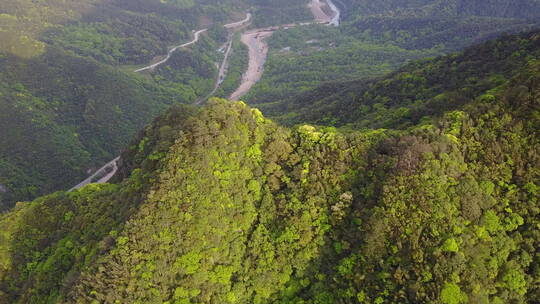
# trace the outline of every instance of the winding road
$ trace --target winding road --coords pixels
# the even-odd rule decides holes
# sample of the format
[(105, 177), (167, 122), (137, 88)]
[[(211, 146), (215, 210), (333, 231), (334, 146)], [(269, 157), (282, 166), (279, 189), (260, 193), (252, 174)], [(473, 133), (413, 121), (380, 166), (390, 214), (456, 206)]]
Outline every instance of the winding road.
[(187, 43), (177, 46), (176, 46), (169, 50), (167, 55), (166, 58), (158, 62), (134, 71), (135, 72), (141, 72), (147, 70), (152, 70), (158, 66), (162, 64), (167, 62), (171, 57), (174, 52), (180, 48), (181, 48), (187, 47), (194, 44), (199, 41), (200, 36), (202, 33), (207, 31), (207, 29), (203, 29), (196, 31), (194, 34), (194, 39), (191, 41)]
[[(283, 25), (247, 31), (242, 35), (241, 40), (248, 48), (249, 52), (249, 61), (247, 70), (243, 75), (241, 83), (235, 92), (233, 92), (229, 98), (231, 100), (238, 100), (247, 94), (250, 90), (262, 77), (264, 71), (264, 67), (268, 53), (268, 45), (265, 40), (273, 34), (278, 28), (287, 29), (300, 26), (315, 24), (325, 24), (339, 26), (341, 13), (331, 0), (326, 0), (326, 4), (320, 0), (312, 0), (308, 5), (316, 21), (312, 22), (287, 24)], [(333, 15), (328, 15), (323, 9), (327, 5), (333, 11)]]
[[(107, 183), (115, 175), (118, 169), (118, 163), (121, 157), (117, 157), (103, 166), (86, 179), (69, 190), (72, 191), (83, 187), (91, 183)], [(199, 39), (201, 34), (207, 31), (207, 29), (202, 29), (194, 32), (194, 40), (172, 48), (168, 53), (165, 59), (158, 62), (134, 71), (135, 72), (140, 72), (153, 69), (162, 64), (167, 62), (175, 51), (181, 48), (187, 47), (196, 43)], [(228, 34), (227, 49), (219, 70), (218, 76), (214, 90), (212, 91), (210, 95), (214, 94), (221, 84), (225, 76), (227, 69), (228, 60), (232, 47), (232, 41), (233, 33)], [(249, 22), (252, 17), (252, 13), (247, 13), (246, 18), (240, 21), (224, 25), (224, 27), (230, 30), (234, 30), (243, 26)]]
[(246, 16), (246, 18), (240, 21), (224, 25), (224, 27), (228, 29), (232, 29), (243, 26), (244, 25), (251, 20), (252, 16), (252, 14), (251, 13), (247, 13)]
[[(315, 18), (315, 22), (299, 23), (265, 28), (248, 31), (242, 34), (241, 41), (248, 46), (249, 52), (249, 62), (248, 69), (244, 75), (241, 83), (239, 87), (231, 96), (230, 100), (237, 100), (246, 94), (254, 84), (258, 82), (262, 76), (263, 71), (268, 52), (268, 47), (265, 39), (271, 36), (273, 32), (281, 28), (287, 29), (297, 26), (309, 25), (315, 23), (322, 23), (332, 25), (339, 25), (340, 11), (330, 0), (326, 0), (328, 5), (334, 12), (333, 16), (327, 15), (322, 8), (325, 5), (319, 0), (312, 0), (309, 6)], [(233, 30), (229, 34), (226, 44), (226, 49), (223, 60), (220, 65), (215, 87), (208, 97), (215, 93), (223, 81), (226, 75), (228, 67), (228, 62), (232, 48), (232, 42), (234, 31), (242, 27), (252, 20), (252, 13), (247, 13), (246, 18), (240, 21), (223, 25), (229, 30)], [(72, 188), (68, 191), (73, 191), (91, 183), (106, 183), (116, 174), (120, 158), (119, 156), (106, 164), (89, 177)], [(168, 61), (176, 50), (190, 46), (198, 42), (201, 34), (207, 31), (207, 29), (202, 29), (194, 32), (194, 40), (174, 47), (169, 50), (165, 58), (157, 62), (134, 71), (138, 73), (143, 71), (152, 70)], [(201, 103), (206, 99), (197, 100), (197, 104)]]
[(232, 49), (234, 34), (238, 29), (240, 29), (251, 21), (252, 15), (251, 13), (247, 13), (246, 18), (238, 22), (233, 23), (224, 25), (224, 27), (230, 30), (227, 41), (222, 49), (225, 49), (224, 58), (219, 66), (219, 70), (216, 82), (214, 87), (212, 91), (206, 96), (196, 101), (195, 104), (200, 105), (213, 95), (219, 88), (223, 82), (225, 78), (228, 71), (228, 67), (229, 59)]
[[(158, 62), (142, 68), (136, 70), (133, 72), (140, 72), (148, 70), (152, 70), (158, 66), (165, 63), (170, 59), (172, 55), (176, 50), (190, 46), (198, 42), (201, 34), (207, 31), (209, 29), (201, 29), (193, 33), (195, 38), (191, 41), (175, 47), (171, 48), (168, 52), (166, 58)], [(242, 26), (251, 20), (252, 14), (247, 12), (246, 18), (240, 21), (224, 25), (225, 28), (230, 29), (234, 29)], [(230, 41), (230, 36), (229, 39)]]
[[(120, 159), (120, 157), (117, 157), (99, 169), (93, 174), (86, 179), (75, 186), (69, 190), (69, 192), (83, 187), (91, 183), (105, 183), (109, 181), (114, 175), (118, 169), (118, 162)], [(99, 178), (96, 180), (94, 179)]]

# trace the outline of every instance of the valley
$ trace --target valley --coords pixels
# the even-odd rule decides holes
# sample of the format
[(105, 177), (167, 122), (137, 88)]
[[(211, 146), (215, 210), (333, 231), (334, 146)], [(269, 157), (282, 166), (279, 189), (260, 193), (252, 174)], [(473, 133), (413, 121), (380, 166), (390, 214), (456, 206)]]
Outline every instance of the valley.
[[(268, 53), (268, 45), (265, 40), (272, 36), (275, 31), (282, 28), (285, 29), (293, 28), (297, 26), (305, 26), (313, 23), (293, 23), (265, 28), (250, 30), (242, 34), (241, 41), (249, 48), (249, 63), (248, 68), (243, 75), (241, 83), (237, 90), (228, 98), (232, 100), (238, 100), (248, 93), (253, 86), (261, 79), (264, 72), (264, 67)], [(315, 19), (314, 23), (338, 26), (341, 12), (330, 0), (323, 2), (320, 0), (312, 0), (308, 5)], [(332, 10), (332, 14), (326, 13), (323, 9), (326, 5)]]
[(0, 15), (0, 304), (455, 304), (521, 304), (540, 302), (540, 13), (540, 1), (534, 0), (79, 0), (1, 0)]
[[(275, 26), (267, 28), (249, 30), (241, 34), (241, 41), (248, 47), (249, 53), (249, 63), (247, 71), (244, 72), (240, 86), (231, 95), (229, 99), (235, 101), (239, 100), (242, 96), (246, 95), (249, 91), (262, 77), (264, 70), (264, 66), (268, 52), (268, 46), (265, 40), (272, 35), (275, 30), (282, 28), (286, 29), (293, 28), (297, 26), (305, 26), (313, 23), (293, 23), (279, 26)], [(228, 34), (227, 43), (221, 48), (225, 50), (223, 59), (219, 65), (217, 80), (213, 90), (205, 97), (199, 99), (194, 103), (199, 105), (203, 103), (217, 91), (223, 80), (226, 76), (229, 56), (232, 49), (232, 40), (234, 33), (250, 22), (252, 17), (252, 13), (247, 13), (245, 19), (227, 24), (222, 26), (231, 32)], [(311, 10), (314, 16), (316, 23), (338, 26), (341, 12), (330, 0), (326, 2), (321, 2), (321, 0), (312, 0), (308, 6)], [(96, 183), (106, 183), (113, 177), (117, 170), (117, 163), (120, 157), (118, 157), (97, 170), (89, 177), (71, 189), (77, 189), (91, 182)], [(201, 29), (194, 32), (194, 37), (191, 41), (178, 46), (172, 47), (165, 58), (157, 62), (142, 68), (135, 70), (134, 72), (152, 71), (159, 66), (167, 62), (175, 51), (182, 48), (188, 47), (198, 42), (201, 34), (209, 29)], [(328, 14), (324, 12), (323, 7), (331, 8), (333, 14)], [(101, 178), (95, 181), (95, 177), (104, 173), (108, 173)]]
[[(231, 31), (228, 36), (228, 39), (225, 45), (225, 50), (224, 57), (220, 65), (217, 80), (213, 91), (205, 98), (200, 98), (195, 104), (200, 104), (214, 94), (217, 90), (222, 81), (226, 75), (229, 55), (232, 47), (232, 38), (236, 30), (244, 26), (250, 21), (252, 16), (251, 13), (247, 13), (245, 19), (224, 25), (224, 27)], [(99, 184), (106, 183), (115, 175), (118, 169), (117, 161), (120, 161), (120, 157), (118, 157), (96, 170), (93, 174), (83, 181), (69, 190), (71, 191), (80, 188), (90, 183), (95, 183)], [(159, 61), (148, 66), (136, 70), (133, 72), (140, 73), (138, 72), (148, 71), (152, 72), (155, 68), (167, 62), (176, 50), (190, 46), (198, 42), (201, 34), (207, 31), (209, 29), (202, 29), (194, 32), (194, 39), (191, 41), (170, 49), (165, 59)]]
[(246, 18), (240, 21), (224, 25), (229, 31), (227, 41), (221, 48), (223, 51), (223, 58), (220, 64), (218, 65), (219, 67), (217, 78), (214, 88), (208, 95), (204, 97), (199, 99), (196, 104), (200, 105), (214, 95), (221, 85), (226, 77), (229, 66), (229, 57), (231, 53), (233, 44), (233, 40), (234, 36), (239, 30), (248, 25), (252, 18), (252, 14), (248, 12), (246, 15)]
[[(28, 200), (52, 191), (65, 188), (119, 154), (138, 130), (173, 104), (202, 104), (212, 95), (244, 100), (285, 125), (300, 123), (315, 110), (295, 106), (321, 84), (332, 91), (344, 81), (380, 77), (397, 69), (406, 62), (445, 54), (505, 33), (514, 33), (535, 27), (535, 5), (528, 3), (527, 13), (496, 3), (490, 3), (487, 11), (478, 10), (479, 4), (449, 6), (439, 3), (401, 5), (393, 0), (380, 0), (380, 7), (364, 0), (317, 1), (313, 0), (249, 0), (167, 1), (85, 0), (67, 5), (61, 1), (6, 0), (0, 17), (1, 63), (0, 108), (3, 115), (0, 127), (9, 131), (0, 143), (0, 182), (6, 190), (0, 193), (0, 209), (20, 200)], [(322, 118), (318, 115), (309, 121), (331, 125), (344, 120), (330, 116)], [(237, 33), (232, 41), (227, 32), (251, 23), (243, 38)], [(257, 29), (272, 29), (256, 38), (248, 33)], [(327, 23), (336, 25), (341, 18), (340, 27), (321, 25)], [(459, 16), (453, 11), (467, 8)], [(179, 40), (188, 42), (173, 47)], [(240, 13), (250, 10), (250, 17)], [(224, 46), (223, 53), (214, 52)]]

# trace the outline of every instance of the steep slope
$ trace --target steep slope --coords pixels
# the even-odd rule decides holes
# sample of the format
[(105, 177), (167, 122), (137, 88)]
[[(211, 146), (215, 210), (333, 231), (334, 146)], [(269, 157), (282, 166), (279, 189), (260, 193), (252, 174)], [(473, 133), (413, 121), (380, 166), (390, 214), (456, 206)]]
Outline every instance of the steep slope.
[[(0, 106), (1, 112), (0, 127), (3, 131), (0, 141), (0, 211), (10, 207), (15, 201), (28, 200), (52, 191), (69, 188), (83, 178), (91, 170), (110, 160), (123, 149), (135, 132), (170, 105), (176, 103), (190, 103), (207, 94), (212, 88), (217, 71), (214, 62), (218, 60), (217, 46), (226, 36), (221, 25), (246, 7), (241, 1), (128, 1), (122, 0), (48, 1), (5, 0), (0, 7)], [(155, 58), (167, 53), (168, 47), (192, 38), (191, 30), (204, 26), (210, 29), (193, 51), (176, 52), (169, 62), (150, 74), (142, 76), (133, 73), (136, 65), (146, 65)]]
[(335, 125), (351, 124), (356, 127), (365, 127), (404, 128), (418, 123), (424, 116), (428, 118), (439, 115), (447, 111), (457, 109), (513, 77), (522, 67), (540, 60), (540, 31), (534, 31), (520, 35), (508, 36), (469, 48), (463, 52), (412, 63), (388, 75), (378, 79), (331, 83), (324, 84), (318, 89), (290, 97), (282, 101), (255, 104), (267, 115), (278, 118), (282, 123), (293, 124), (309, 121), (315, 123)]
[(412, 129), (404, 136), (381, 143), (367, 161), (368, 166), (360, 173), (355, 186), (355, 203), (341, 226), (333, 229), (333, 250), (317, 265), (327, 277), (320, 284), (307, 287), (295, 298), (308, 299), (326, 298), (329, 303), (351, 302), (373, 303), (535, 303), (540, 295), (536, 282), (540, 276), (537, 251), (538, 237), (538, 184), (540, 176), (538, 120), (540, 107), (538, 102), (539, 66), (534, 65), (491, 96), (480, 97), (462, 111), (447, 112), (435, 125), (424, 124)]
[(334, 1), (342, 10), (343, 18), (339, 28), (312, 27), (282, 31), (275, 34), (269, 41), (271, 51), (261, 80), (244, 99), (251, 104), (256, 104), (284, 100), (302, 92), (309, 92), (324, 82), (347, 81), (379, 77), (397, 69), (407, 62), (447, 54), (503, 35), (532, 30), (540, 26), (540, 3), (533, 1), (382, 1)]
[[(446, 74), (445, 64), (431, 69), (444, 83), (455, 84), (466, 101), (459, 110), (450, 109), (403, 130), (367, 129), (360, 131), (303, 125), (290, 129), (278, 126), (244, 104), (218, 100), (201, 109), (175, 107), (146, 127), (124, 154), (116, 185), (91, 185), (71, 193), (57, 193), (17, 207), (0, 218), (0, 225), (10, 228), (0, 235), (0, 287), (5, 303), (443, 303), (533, 303), (539, 299), (540, 257), (537, 251), (539, 232), (540, 138), (537, 127), (540, 122), (540, 64), (532, 61), (527, 65), (507, 65), (501, 58), (498, 66), (511, 76), (491, 87), (490, 93), (475, 97), (466, 96), (467, 78), (484, 73)], [(453, 58), (457, 66), (467, 63), (471, 50)], [(376, 116), (370, 126), (379, 123)], [(536, 42), (534, 34), (527, 41)]]

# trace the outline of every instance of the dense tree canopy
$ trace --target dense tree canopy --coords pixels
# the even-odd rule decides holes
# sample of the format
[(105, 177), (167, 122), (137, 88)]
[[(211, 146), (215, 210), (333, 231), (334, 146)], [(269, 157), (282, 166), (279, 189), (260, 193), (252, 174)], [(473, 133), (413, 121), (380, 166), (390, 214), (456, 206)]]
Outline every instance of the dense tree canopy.
[[(39, 16), (50, 20), (59, 12), (58, 22), (28, 33), (25, 43), (35, 43), (39, 52), (21, 55), (3, 50), (0, 54), (0, 129), (11, 131), (0, 138), (0, 203), (52, 193), (27, 202), (21, 202), (0, 215), (0, 304), (67, 303), (148, 303), (171, 304), (233, 303), (258, 304), (427, 303), (442, 304), (537, 303), (540, 299), (540, 36), (538, 30), (491, 40), (458, 53), (412, 62), (382, 77), (348, 81), (304, 78), (299, 70), (289, 76), (304, 82), (305, 87), (328, 81), (314, 90), (300, 89), (297, 96), (282, 91), (291, 89), (279, 82), (265, 93), (277, 98), (255, 100), (261, 109), (215, 97), (202, 107), (188, 106), (212, 90), (216, 73), (217, 48), (224, 42), (223, 33), (215, 27), (190, 49), (181, 49), (152, 73), (134, 74), (132, 65), (155, 55), (178, 35), (188, 38), (194, 25), (224, 21), (248, 5), (256, 5), (255, 15), (267, 10), (282, 21), (301, 17), (301, 0), (282, 10), (269, 8), (268, 1), (108, 0), (105, 14), (87, 14), (93, 6), (60, 5), (62, 1), (9, 1), (1, 18), (17, 23)], [(296, 66), (272, 65), (273, 60), (305, 63), (315, 70), (322, 69), (313, 59), (328, 46), (337, 58), (319, 57), (343, 67), (348, 59), (373, 60), (384, 70), (389, 58), (422, 57), (414, 45), (437, 42), (437, 29), (448, 26), (443, 19), (431, 24), (435, 30), (424, 37), (408, 19), (435, 14), (471, 18), (470, 28), (489, 29), (489, 24), (523, 25), (522, 20), (535, 15), (538, 1), (526, 0), (515, 2), (521, 13), (499, 1), (381, 1), (379, 8), (364, 0), (342, 0), (337, 4), (368, 12), (350, 20), (348, 30), (363, 22), (366, 27), (392, 15), (404, 17), (387, 23), (385, 31), (356, 32), (365, 42), (344, 39), (340, 29), (313, 26), (277, 34), (271, 44), (281, 52), (268, 63), (270, 68), (285, 73)], [(88, 166), (117, 155), (122, 150), (119, 169), (109, 184), (91, 184), (71, 192), (52, 192), (83, 175)], [(238, 81), (246, 49), (236, 49), (230, 74), (217, 94), (226, 95)], [(334, 50), (326, 36), (334, 34), (345, 45), (366, 51), (361, 55)], [(283, 50), (288, 45), (300, 48), (309, 45), (301, 60)], [(483, 23), (479, 11), (488, 8), (492, 16), (513, 18)], [(394, 28), (409, 27), (412, 40)], [(39, 13), (34, 8), (45, 3), (52, 9)], [(261, 110), (289, 126), (282, 126), (262, 114)], [(397, 43), (380, 45), (385, 36)], [(331, 75), (340, 75), (339, 69), (327, 71)], [(154, 41), (154, 48), (140, 47)], [(351, 73), (363, 67), (356, 63)], [(181, 13), (186, 19), (174, 20)]]
[[(115, 185), (91, 185), (71, 193), (57, 193), (17, 207), (0, 218), (3, 227), (10, 227), (0, 236), (0, 289), (8, 303), (401, 303), (532, 303), (539, 298), (538, 209), (540, 166), (539, 117), (540, 66), (533, 62), (523, 68), (516, 64), (508, 81), (497, 82), (490, 92), (469, 100), (458, 109), (450, 109), (402, 130), (368, 129), (359, 131), (302, 125), (289, 129), (277, 125), (243, 103), (216, 99), (202, 109), (175, 107), (146, 127), (123, 155), (123, 163)], [(447, 83), (455, 76), (438, 70)], [(454, 58), (459, 64), (468, 53)]]
[[(298, 99), (297, 95), (305, 92), (310, 95), (315, 88), (324, 83), (371, 79), (383, 76), (401, 67), (408, 61), (415, 61), (421, 58), (427, 58), (458, 51), (475, 44), (499, 37), (500, 35), (532, 30), (540, 26), (540, 3), (531, 0), (517, 1), (441, 1), (429, 0), (423, 1), (365, 0), (335, 0), (335, 4), (341, 9), (342, 21), (338, 28), (322, 26), (305, 26), (292, 29), (278, 31), (269, 39), (270, 53), (262, 79), (245, 98), (248, 103), (257, 106), (262, 103), (282, 104), (286, 105)], [(275, 114), (262, 109), (265, 114)], [(282, 114), (296, 114), (285, 111)]]

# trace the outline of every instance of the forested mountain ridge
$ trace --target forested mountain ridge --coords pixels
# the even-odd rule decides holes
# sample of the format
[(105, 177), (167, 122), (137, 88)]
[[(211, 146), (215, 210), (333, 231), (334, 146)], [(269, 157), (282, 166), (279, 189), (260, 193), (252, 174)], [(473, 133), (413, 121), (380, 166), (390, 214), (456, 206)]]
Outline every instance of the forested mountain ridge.
[(424, 117), (429, 118), (451, 110), (459, 109), (463, 105), (495, 88), (514, 76), (524, 66), (530, 65), (540, 60), (540, 31), (536, 31), (499, 38), (467, 49), (463, 52), (415, 62), (409, 64), (381, 78), (346, 82), (329, 82), (315, 90), (289, 97), (287, 100), (254, 104), (269, 116), (276, 117), (281, 122), (288, 124), (307, 122), (330, 125), (340, 125), (349, 124), (355, 128), (364, 127), (404, 128), (416, 124)]
[(373, 2), (359, 1), (352, 5), (354, 14), (348, 16), (353, 28), (358, 31), (357, 35), (364, 38), (368, 37), (377, 41), (391, 40), (408, 49), (419, 49), (435, 47), (442, 44), (446, 50), (457, 50), (470, 45), (473, 42), (478, 42), (494, 38), (502, 33), (513, 33), (537, 26), (540, 15), (540, 3), (534, 0), (512, 1), (444, 1), (413, 1), (409, 3), (401, 1), (380, 1), (376, 7)]
[[(308, 19), (310, 15), (304, 0), (286, 1), (286, 5), (272, 7), (268, 1), (236, 0), (167, 1), (153, 0), (94, 0), (72, 1), (46, 0), (41, 1), (21, 0), (4, 0), (0, 5), (0, 82), (0, 111), (5, 119), (0, 121), (0, 129), (9, 131), (0, 140), (0, 211), (9, 208), (15, 201), (28, 200), (52, 191), (71, 187), (101, 165), (115, 157), (141, 127), (172, 104), (198, 102), (214, 89), (218, 72), (216, 65), (224, 55), (217, 51), (227, 39), (226, 23), (243, 19), (248, 8), (254, 14), (255, 25), (264, 25)], [(164, 58), (170, 48), (192, 40), (193, 31), (208, 28), (197, 43), (177, 50), (165, 64), (137, 76), (133, 71)], [(234, 83), (227, 79), (226, 85), (230, 91)]]
[[(312, 20), (305, 0), (286, 1), (266, 0), (144, 1), (111, 0), (57, 1), (4, 0), (0, 6), (0, 59), (4, 63), (0, 69), (0, 109), (6, 118), (0, 122), (0, 128), (10, 131), (0, 141), (0, 210), (18, 200), (27, 200), (51, 191), (69, 187), (90, 172), (117, 155), (137, 130), (172, 104), (196, 102), (213, 91), (218, 71), (216, 65), (223, 55), (217, 51), (223, 44), (227, 34), (222, 24), (245, 17), (244, 12), (249, 9), (253, 12), (253, 26), (263, 26)], [(321, 82), (374, 77), (391, 72), (406, 61), (436, 55), (470, 45), (473, 41), (484, 40), (506, 31), (513, 32), (533, 27), (538, 21), (516, 13), (501, 14), (503, 1), (491, 2), (484, 15), (479, 13), (489, 4), (457, 2), (450, 7), (465, 17), (454, 19), (450, 9), (447, 17), (443, 18), (433, 13), (445, 11), (435, 6), (444, 2), (424, 1), (407, 4), (381, 1), (381, 8), (392, 8), (404, 13), (373, 10), (367, 1), (335, 1), (345, 11), (344, 26), (338, 29), (313, 26), (290, 31), (292, 35), (280, 31), (270, 43), (273, 50), (261, 82), (246, 99), (250, 103), (281, 101), (294, 94), (316, 88)], [(198, 43), (174, 53), (168, 61), (151, 73), (136, 76), (133, 71), (152, 62), (159, 61), (169, 48), (192, 39), (192, 30), (209, 28)], [(524, 2), (511, 9), (533, 15), (536, 11), (534, 2)], [(230, 71), (240, 77), (241, 61), (236, 57)], [(226, 78), (221, 95), (234, 89), (234, 82)], [(280, 51), (292, 45), (290, 53)], [(237, 57), (243, 55), (236, 44)]]
[[(540, 64), (532, 57), (524, 62), (520, 56), (508, 62), (504, 52), (478, 69), (467, 68), (478, 53), (504, 51), (506, 44), (494, 49), (489, 46), (520, 41), (524, 52), (536, 54), (538, 35), (534, 33), (487, 43), (460, 54), (434, 60), (426, 69), (439, 80), (430, 84), (448, 84), (454, 94), (451, 100), (464, 99), (458, 108), (450, 106), (403, 125), (400, 119), (382, 122), (387, 129), (342, 129), (304, 125), (288, 128), (279, 126), (244, 104), (215, 99), (203, 108), (175, 107), (146, 127), (122, 156), (124, 160), (116, 184), (92, 185), (70, 193), (59, 192), (16, 207), (0, 217), (0, 226), (9, 228), (0, 233), (0, 300), (9, 303), (422, 303), (458, 304), (463, 303), (533, 303), (540, 298), (540, 273), (538, 205), (540, 178)], [(399, 71), (380, 83), (395, 83), (387, 93), (433, 93), (396, 77)], [(360, 126), (380, 126), (379, 116), (354, 116)], [(480, 95), (468, 93), (479, 87), (470, 85), (472, 77), (487, 85)], [(503, 76), (486, 83), (481, 80), (495, 70)], [(403, 103), (404, 109), (414, 109), (418, 104)], [(449, 67), (464, 73), (448, 73)]]
[(257, 105), (264, 102), (276, 102), (287, 99), (302, 92), (309, 92), (325, 82), (348, 81), (362, 79), (369, 79), (385, 75), (401, 67), (407, 62), (438, 56), (461, 50), (472, 45), (496, 38), (504, 34), (512, 34), (536, 29), (540, 24), (540, 4), (535, 1), (391, 1), (355, 1), (342, 0), (334, 2), (340, 7), (343, 18), (339, 28), (309, 27), (277, 32), (269, 41), (270, 53), (262, 79), (244, 99), (250, 104)]
[[(237, 0), (218, 1), (102, 0), (69, 1), (47, 0), (41, 1), (19, 0), (4, 0), (0, 5), (0, 116), (0, 128), (5, 131), (0, 138), (0, 211), (10, 207), (15, 201), (28, 200), (52, 191), (69, 188), (85, 177), (89, 172), (118, 155), (136, 132), (157, 115), (174, 103), (192, 103), (207, 95), (214, 87), (217, 76), (216, 62), (221, 61), (222, 55), (216, 51), (228, 38), (223, 24), (245, 18), (245, 11), (253, 5), (253, 13), (271, 18), (273, 14), (288, 22), (296, 19), (300, 6), (307, 12), (302, 1), (268, 12), (258, 6), (268, 3)], [(198, 43), (175, 52), (167, 63), (160, 66), (152, 72), (138, 75), (132, 71), (162, 58), (171, 47), (192, 40), (193, 30), (208, 29)]]
[(373, 1), (365, 0), (341, 0), (340, 2), (347, 4), (353, 11), (349, 16), (389, 15), (416, 16), (432, 16), (434, 15), (452, 17), (475, 16), (484, 16), (510, 18), (537, 18), (540, 14), (540, 3), (536, 0), (519, 0), (515, 1), (495, 0), (414, 0), (410, 1), (392, 0)]

